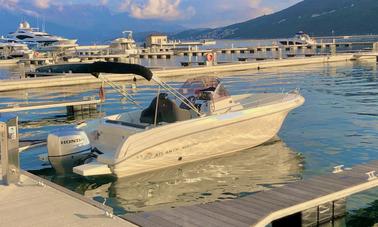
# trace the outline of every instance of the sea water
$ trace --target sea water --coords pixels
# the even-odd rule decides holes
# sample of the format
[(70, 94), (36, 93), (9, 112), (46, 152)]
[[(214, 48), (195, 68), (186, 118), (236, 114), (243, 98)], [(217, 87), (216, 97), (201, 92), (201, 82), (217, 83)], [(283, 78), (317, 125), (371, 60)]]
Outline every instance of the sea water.
[[(55, 175), (49, 166), (38, 160), (38, 155), (46, 152), (46, 148), (40, 148), (22, 153), (21, 158), (22, 167), (77, 192), (112, 206), (118, 214), (156, 209), (236, 198), (305, 178), (330, 172), (334, 166), (341, 165), (350, 166), (378, 159), (378, 75), (377, 64), (373, 61), (361, 61), (311, 65), (212, 75), (220, 77), (232, 95), (247, 93), (284, 92), (299, 88), (306, 101), (304, 105), (292, 111), (288, 116), (277, 137), (268, 143), (251, 149), (226, 156), (121, 179), (106, 177), (84, 178), (76, 176), (63, 177)], [(98, 108), (100, 113), (88, 116), (67, 117), (64, 108), (44, 110), (35, 110), (17, 113), (20, 118), (20, 131), (23, 139), (45, 139), (49, 132), (66, 127), (70, 127), (79, 121), (137, 109), (113, 90), (106, 88), (106, 102)], [(86, 85), (5, 92), (0, 96), (0, 105), (5, 106), (17, 103), (27, 103), (66, 100), (79, 100), (86, 96), (98, 96), (99, 85)], [(119, 83), (130, 91), (141, 105), (147, 106), (156, 94), (156, 86), (141, 80), (137, 80), (137, 89), (133, 91), (129, 82)], [(369, 208), (369, 204), (375, 200), (376, 190), (351, 197), (348, 201), (349, 210), (360, 208), (377, 209), (376, 204)], [(17, 75), (17, 67), (0, 69), (0, 77), (5, 78)], [(178, 87), (185, 81), (186, 77), (169, 79), (171, 86)], [(361, 209), (357, 215), (366, 211)]]

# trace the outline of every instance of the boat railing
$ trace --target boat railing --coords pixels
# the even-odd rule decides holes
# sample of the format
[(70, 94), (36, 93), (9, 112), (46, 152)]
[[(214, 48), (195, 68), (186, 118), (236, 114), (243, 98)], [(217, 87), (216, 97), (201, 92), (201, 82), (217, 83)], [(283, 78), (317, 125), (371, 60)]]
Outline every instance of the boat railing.
[[(275, 99), (276, 94), (269, 96), (256, 100), (249, 102), (241, 103), (237, 103), (233, 105), (222, 108), (216, 110), (218, 111), (227, 110), (224, 112), (227, 112), (231, 110), (232, 108), (240, 105), (245, 106), (252, 106), (259, 107), (273, 102), (277, 102), (278, 99)], [(299, 95), (299, 89), (295, 89), (285, 93), (282, 92), (282, 96), (283, 95), (281, 100), (283, 101), (289, 97), (289, 95), (294, 94)], [(272, 101), (270, 102), (266, 102), (271, 99)]]

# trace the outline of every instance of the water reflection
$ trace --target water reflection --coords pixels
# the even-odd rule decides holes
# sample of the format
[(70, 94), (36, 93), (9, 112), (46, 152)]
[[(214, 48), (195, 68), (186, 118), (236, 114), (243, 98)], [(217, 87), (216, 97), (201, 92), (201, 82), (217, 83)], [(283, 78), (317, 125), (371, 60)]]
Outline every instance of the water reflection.
[(346, 218), (346, 225), (351, 227), (370, 226), (375, 226), (378, 221), (378, 200), (375, 200), (369, 204), (369, 206), (355, 210), (351, 212), (349, 212)]
[(50, 170), (36, 171), (37, 175), (41, 175), (84, 195), (102, 201), (105, 197), (108, 204), (116, 208), (117, 213), (153, 210), (161, 208), (210, 202), (218, 200), (231, 199), (242, 196), (297, 180), (300, 178), (302, 159), (283, 142), (277, 138), (261, 146), (219, 158), (202, 161), (125, 178), (116, 179), (112, 178), (81, 178), (76, 176), (64, 177), (58, 177)]

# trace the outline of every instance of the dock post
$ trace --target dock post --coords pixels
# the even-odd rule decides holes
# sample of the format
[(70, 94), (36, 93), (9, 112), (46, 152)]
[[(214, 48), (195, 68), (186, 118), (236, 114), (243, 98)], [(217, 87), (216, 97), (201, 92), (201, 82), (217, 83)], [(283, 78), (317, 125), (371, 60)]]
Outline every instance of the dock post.
[(278, 57), (279, 59), (283, 59), (283, 53), (282, 48), (279, 48), (278, 51)]
[(2, 176), (2, 180), (4, 185), (15, 184), (19, 183), (20, 175), (19, 152), (19, 145), (18, 122), (18, 117), (12, 114), (0, 114), (0, 142), (1, 156)]
[(69, 116), (73, 116), (75, 112), (74, 109), (74, 107), (72, 106), (67, 106), (66, 108), (68, 117)]
[(376, 43), (373, 43), (373, 52), (378, 52), (378, 42), (374, 42)]
[(26, 78), (25, 67), (25, 63), (19, 63), (20, 73), (20, 79), (22, 79)]
[(333, 44), (331, 46), (331, 54), (332, 56), (336, 55), (336, 46), (337, 45)]

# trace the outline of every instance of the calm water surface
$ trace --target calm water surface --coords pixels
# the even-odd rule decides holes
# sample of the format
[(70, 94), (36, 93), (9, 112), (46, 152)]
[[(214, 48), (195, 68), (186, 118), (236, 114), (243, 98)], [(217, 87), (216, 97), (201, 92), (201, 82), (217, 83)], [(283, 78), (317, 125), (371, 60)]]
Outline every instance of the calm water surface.
[[(123, 179), (103, 178), (81, 178), (76, 176), (64, 177), (55, 176), (48, 166), (43, 166), (36, 156), (46, 152), (45, 148), (35, 149), (22, 154), (22, 166), (71, 189), (100, 201), (107, 199), (106, 203), (114, 207), (118, 213), (146, 210), (227, 199), (238, 197), (300, 179), (328, 172), (336, 165), (350, 166), (372, 160), (378, 159), (378, 78), (377, 66), (375, 62), (344, 62), (342, 63), (314, 65), (237, 73), (233, 75), (214, 74), (221, 77), (232, 94), (271, 92), (280, 92), (298, 88), (306, 99), (305, 104), (289, 114), (277, 138), (262, 146), (217, 159), (204, 161)], [(65, 114), (65, 109), (59, 108), (48, 110), (38, 110), (19, 113), (23, 138), (45, 138), (47, 133), (60, 127), (69, 127), (73, 123), (96, 116), (80, 116), (75, 119), (68, 118)], [(38, 102), (57, 100), (76, 100), (86, 96), (94, 96), (98, 94), (97, 84), (83, 87), (54, 88), (2, 93), (0, 100), (0, 105), (4, 106), (14, 103)], [(106, 115), (133, 110), (132, 106), (111, 90), (107, 88), (106, 101), (100, 109)], [(147, 106), (155, 94), (154, 86), (138, 80), (138, 89), (134, 95), (138, 101)], [(351, 209), (365, 206), (376, 198), (376, 192), (372, 191), (351, 198), (348, 205)], [(9, 70), (17, 76), (17, 68), (2, 68), (0, 72), (0, 78), (10, 77)], [(187, 78), (177, 78), (170, 82), (176, 88)], [(124, 83), (127, 88), (131, 85)]]

